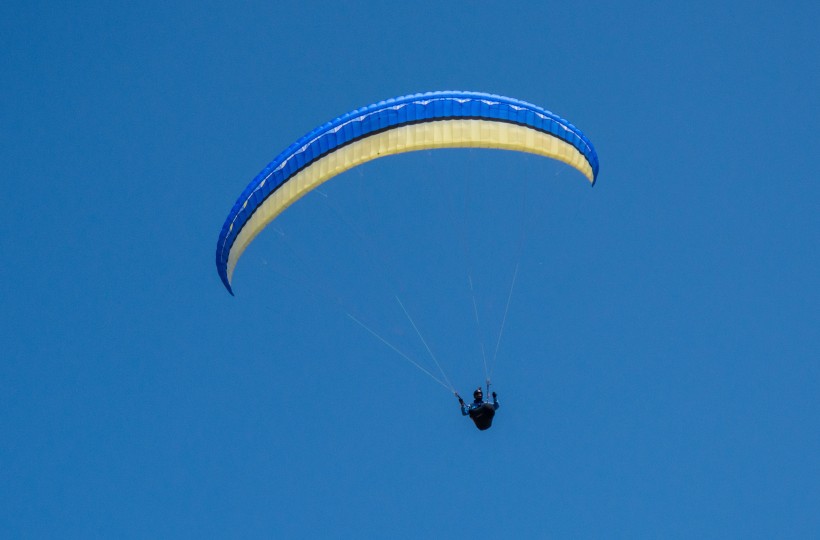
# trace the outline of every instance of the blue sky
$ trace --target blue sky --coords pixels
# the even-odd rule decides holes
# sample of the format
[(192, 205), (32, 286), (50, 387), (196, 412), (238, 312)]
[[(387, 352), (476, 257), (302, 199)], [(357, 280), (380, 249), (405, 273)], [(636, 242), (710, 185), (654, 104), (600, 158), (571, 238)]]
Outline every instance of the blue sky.
[[(388, 538), (815, 537), (820, 534), (818, 267), (818, 44), (816, 2), (575, 3), (359, 3), (271, 2), (6, 3), (0, 8), (2, 197), (0, 341), (0, 528), (10, 537), (205, 537)], [(394, 96), (443, 89), (487, 91), (530, 101), (571, 120), (595, 143), (602, 166), (592, 190), (578, 172), (545, 159), (491, 151), (422, 152), (379, 160), (344, 174), (292, 207), (250, 247), (237, 268), (234, 298), (219, 283), (212, 255), (222, 222), (242, 189), (279, 152), (314, 127), (351, 109)], [(395, 298), (400, 300), (456, 387), (466, 396), (484, 378), (479, 343), (493, 347), (506, 314), (493, 377), (502, 405), (492, 430), (479, 432), (460, 416), (455, 398), (348, 317), (353, 313), (391, 344), (429, 366), (433, 362)], [(475, 325), (466, 278), (471, 269), (481, 324)], [(515, 267), (519, 268), (508, 312), (505, 308)]]

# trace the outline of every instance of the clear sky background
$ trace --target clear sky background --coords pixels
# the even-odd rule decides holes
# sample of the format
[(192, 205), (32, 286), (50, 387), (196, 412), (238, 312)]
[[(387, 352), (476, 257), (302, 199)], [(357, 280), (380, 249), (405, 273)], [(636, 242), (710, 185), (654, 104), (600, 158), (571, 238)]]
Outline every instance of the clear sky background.
[[(355, 2), (11, 2), (0, 7), (0, 154), (2, 158), (0, 308), (0, 526), (5, 537), (204, 538), (807, 538), (820, 536), (820, 372), (817, 169), (820, 92), (817, 2)], [(234, 298), (222, 288), (213, 261), (221, 223), (245, 185), (286, 146), (321, 123), (360, 106), (408, 93), (445, 89), (487, 91), (530, 101), (572, 121), (594, 142), (602, 168), (594, 189), (576, 171), (545, 159), (496, 151), (422, 152), (379, 160), (342, 175), (295, 205), (251, 246), (236, 269)], [(480, 432), (460, 415), (455, 397), (350, 318), (353, 314), (389, 344), (438, 373), (398, 299), (458, 390), (467, 396), (484, 378), (480, 345), (489, 351), (501, 407), (492, 430)]]

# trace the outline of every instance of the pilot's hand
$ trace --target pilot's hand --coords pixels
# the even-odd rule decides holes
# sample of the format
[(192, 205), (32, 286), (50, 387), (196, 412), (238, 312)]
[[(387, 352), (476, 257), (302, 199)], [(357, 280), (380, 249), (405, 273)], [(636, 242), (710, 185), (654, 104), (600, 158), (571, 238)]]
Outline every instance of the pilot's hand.
[(492, 393), (493, 400), (497, 398), (497, 394), (494, 390)]

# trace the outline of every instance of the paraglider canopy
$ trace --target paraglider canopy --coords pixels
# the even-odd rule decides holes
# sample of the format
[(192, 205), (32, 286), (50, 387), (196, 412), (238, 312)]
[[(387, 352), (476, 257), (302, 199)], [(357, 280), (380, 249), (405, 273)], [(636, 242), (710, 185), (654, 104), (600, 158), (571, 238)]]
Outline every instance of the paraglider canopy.
[(294, 202), (327, 180), (353, 167), (379, 157), (417, 150), (460, 147), (496, 148), (532, 153), (563, 161), (579, 171), (594, 185), (598, 172), (598, 157), (590, 141), (574, 126), (567, 121), (535, 105), (512, 98), (476, 92), (445, 91), (411, 95), (383, 101), (345, 114), (315, 129), (295, 142), (271, 162), (245, 189), (237, 200), (224, 223), (217, 243), (216, 264), (219, 275), (226, 289), (233, 295), (231, 280), (239, 257), (259, 232)]

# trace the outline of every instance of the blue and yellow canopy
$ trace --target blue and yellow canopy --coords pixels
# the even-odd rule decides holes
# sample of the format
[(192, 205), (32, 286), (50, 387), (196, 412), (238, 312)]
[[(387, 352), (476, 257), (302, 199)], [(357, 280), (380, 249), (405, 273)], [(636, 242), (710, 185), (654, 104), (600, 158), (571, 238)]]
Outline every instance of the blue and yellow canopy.
[(315, 129), (294, 143), (269, 164), (243, 191), (228, 216), (219, 235), (216, 253), (216, 265), (223, 284), (232, 295), (231, 280), (238, 259), (253, 239), (265, 226), (306, 193), (333, 177), (357, 165), (384, 156), (418, 150), (459, 147), (495, 148), (526, 152), (560, 160), (579, 170), (594, 185), (598, 171), (598, 157), (590, 141), (569, 122), (537, 106), (511, 98), (475, 92), (444, 91), (418, 94), (390, 99), (350, 112)]

